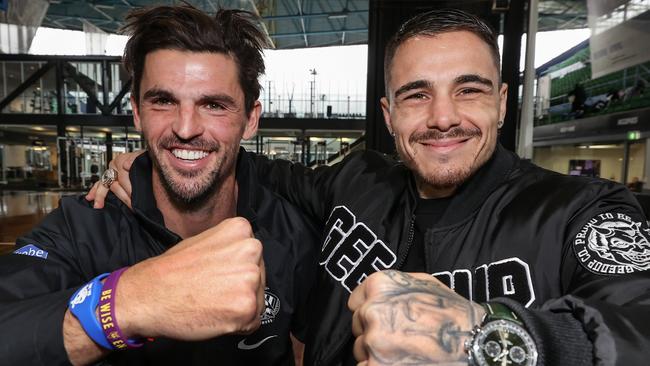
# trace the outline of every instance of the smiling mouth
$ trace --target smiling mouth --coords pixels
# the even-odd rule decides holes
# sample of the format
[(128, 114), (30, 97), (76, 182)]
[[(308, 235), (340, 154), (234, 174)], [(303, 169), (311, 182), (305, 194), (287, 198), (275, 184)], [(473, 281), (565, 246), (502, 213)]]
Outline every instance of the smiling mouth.
[(449, 140), (451, 139), (431, 140), (425, 140), (420, 142), (421, 144), (434, 147), (448, 147), (460, 144), (465, 142), (469, 140), (469, 138), (464, 138), (466, 139), (457, 139)]
[(181, 149), (175, 148), (171, 149), (171, 153), (177, 158), (182, 160), (193, 161), (199, 160), (205, 158), (210, 154), (208, 152), (201, 150), (195, 150)]

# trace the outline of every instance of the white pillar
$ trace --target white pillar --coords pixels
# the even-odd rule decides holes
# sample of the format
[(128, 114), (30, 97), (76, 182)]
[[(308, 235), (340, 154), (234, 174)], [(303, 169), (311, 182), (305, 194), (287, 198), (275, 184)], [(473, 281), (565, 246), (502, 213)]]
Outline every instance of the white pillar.
[(533, 130), (534, 108), (534, 87), (535, 69), (534, 65), (535, 53), (535, 42), (538, 25), (538, 0), (530, 0), (529, 5), (528, 30), (527, 34), (525, 63), (524, 78), (522, 98), (522, 108), (520, 116), (519, 130), (517, 148), (518, 155), (522, 158), (533, 160)]

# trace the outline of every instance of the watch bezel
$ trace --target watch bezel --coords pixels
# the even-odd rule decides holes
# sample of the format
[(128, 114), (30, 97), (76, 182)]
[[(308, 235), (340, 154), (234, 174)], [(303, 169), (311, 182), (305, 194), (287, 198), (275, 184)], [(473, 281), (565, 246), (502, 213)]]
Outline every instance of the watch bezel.
[(514, 322), (502, 319), (487, 322), (482, 326), (477, 328), (472, 332), (473, 336), (468, 348), (469, 360), (469, 365), (484, 366), (489, 366), (493, 364), (488, 362), (483, 355), (482, 346), (488, 336), (494, 332), (501, 331), (505, 329), (511, 329), (511, 332), (519, 336), (524, 343), (516, 345), (526, 349), (527, 361), (519, 365), (524, 366), (535, 366), (537, 361), (538, 355), (536, 344), (524, 327)]

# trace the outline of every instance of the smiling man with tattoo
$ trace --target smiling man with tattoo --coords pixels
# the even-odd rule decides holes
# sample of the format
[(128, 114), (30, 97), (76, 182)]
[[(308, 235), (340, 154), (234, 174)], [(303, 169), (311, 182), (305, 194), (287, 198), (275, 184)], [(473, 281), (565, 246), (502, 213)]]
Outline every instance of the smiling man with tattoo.
[[(386, 96), (381, 102), (387, 127), (394, 138), (400, 162), (369, 150), (351, 154), (341, 163), (313, 170), (289, 162), (259, 158), (255, 165), (262, 182), (303, 209), (305, 214), (324, 223), (317, 291), (310, 306), (311, 318), (306, 343), (306, 364), (328, 365), (359, 364), (556, 365), (645, 365), (650, 347), (650, 229), (638, 203), (625, 187), (610, 181), (581, 177), (570, 177), (541, 169), (499, 146), (496, 138), (505, 118), (507, 86), (500, 81), (499, 53), (495, 35), (483, 21), (457, 10), (437, 10), (416, 16), (402, 26), (387, 47), (385, 60)], [(130, 191), (128, 181), (119, 182), (126, 193)], [(116, 165), (129, 167), (128, 158)]]

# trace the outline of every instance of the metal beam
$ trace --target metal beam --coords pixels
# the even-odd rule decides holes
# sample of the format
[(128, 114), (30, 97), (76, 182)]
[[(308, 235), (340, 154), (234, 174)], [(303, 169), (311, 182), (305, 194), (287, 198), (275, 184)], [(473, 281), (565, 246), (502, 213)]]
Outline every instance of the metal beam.
[(121, 63), (121, 57), (117, 56), (108, 56), (94, 55), (90, 56), (76, 55), (67, 56), (57, 55), (42, 55), (20, 54), (4, 54), (0, 53), (0, 61), (45, 62), (57, 60), (68, 62), (99, 62), (105, 60), (110, 62)]
[(366, 121), (365, 119), (337, 119), (315, 118), (268, 118), (262, 117), (260, 120), (259, 128), (264, 129), (286, 129), (295, 130), (299, 129), (306, 130), (311, 130), (334, 131), (340, 130), (345, 131), (365, 131)]
[[(260, 22), (262, 28), (264, 32), (267, 39), (267, 43), (273, 48), (275, 48), (275, 45), (273, 40), (269, 35), (269, 33), (265, 23), (264, 22)], [(256, 5), (253, 0), (249, 0), (249, 3), (254, 13), (257, 17), (261, 18), (259, 11)]]
[(101, 14), (109, 20), (113, 22), (115, 22), (115, 19), (111, 16), (109, 15), (105, 12), (100, 9), (99, 8), (99, 7), (95, 5), (91, 5), (91, 8), (97, 12)]
[(79, 72), (75, 67), (68, 63), (65, 63), (63, 67), (65, 74), (73, 79), (81, 88), (87, 95), (90, 100), (95, 103), (102, 113), (102, 114), (106, 114), (104, 104), (98, 100), (97, 96), (94, 89), (97, 85), (94, 80)]
[(12, 101), (43, 76), (54, 66), (54, 62), (48, 62), (36, 71), (3, 99), (0, 103), (0, 112)]
[(295, 32), (293, 33), (283, 33), (279, 34), (271, 35), (272, 38), (285, 38), (298, 36), (305, 35), (328, 35), (335, 34), (337, 35), (342, 32), (353, 33), (359, 33), (368, 32), (367, 28), (358, 28), (354, 29), (343, 29), (337, 30), (315, 31), (300, 33)]
[[(54, 114), (23, 114), (1, 113), (0, 120), (3, 124), (20, 125), (27, 125), (32, 126), (36, 124), (44, 126), (56, 126), (60, 121), (65, 126), (115, 127), (131, 127), (133, 124), (133, 115), (111, 115), (107, 116), (92, 114), (73, 114), (61, 116)], [(336, 119), (314, 118), (269, 118), (261, 117), (259, 129), (299, 130), (338, 131), (364, 131), (366, 123), (365, 119)]]
[(108, 107), (108, 113), (109, 113), (116, 109), (116, 108), (120, 103), (125, 94), (130, 91), (132, 82), (132, 79), (128, 79), (122, 86), (121, 90)]
[[(291, 15), (289, 14), (285, 15), (281, 15), (267, 16), (263, 17), (263, 20), (273, 21), (282, 20), (290, 20), (302, 18), (304, 19), (313, 18), (328, 17), (332, 15), (340, 15), (338, 14), (329, 13), (325, 12), (320, 13), (306, 14), (299, 14)], [(366, 10), (356, 10), (352, 11), (348, 11), (344, 13), (347, 15), (358, 14), (366, 14), (369, 12)]]
[[(297, 5), (299, 10), (300, 20), (304, 42), (306, 47), (309, 47), (308, 39), (307, 38), (305, 25), (302, 10), (301, 1), (303, 0), (296, 0)], [(273, 36), (277, 38), (277, 34)]]
[(83, 126), (106, 127), (129, 127), (133, 125), (133, 119), (132, 115), (111, 115), (107, 116), (96, 114), (70, 114), (66, 115), (48, 114), (25, 114), (1, 113), (0, 118), (1, 124), (22, 125), (34, 125), (55, 126), (59, 125), (68, 126)]

